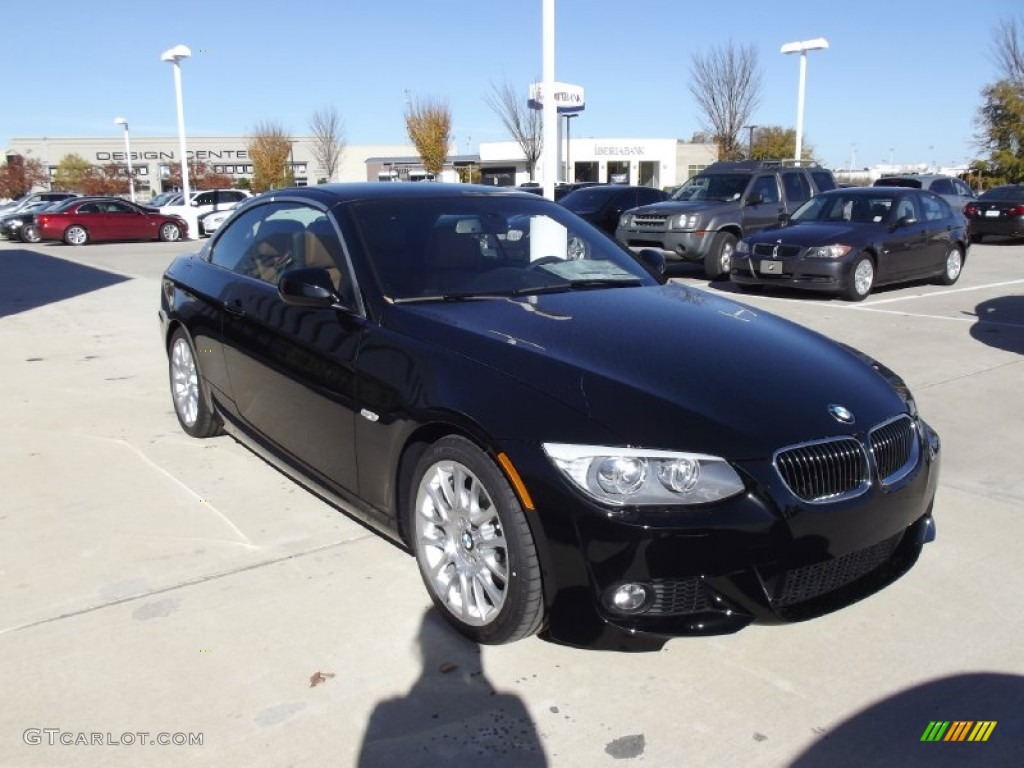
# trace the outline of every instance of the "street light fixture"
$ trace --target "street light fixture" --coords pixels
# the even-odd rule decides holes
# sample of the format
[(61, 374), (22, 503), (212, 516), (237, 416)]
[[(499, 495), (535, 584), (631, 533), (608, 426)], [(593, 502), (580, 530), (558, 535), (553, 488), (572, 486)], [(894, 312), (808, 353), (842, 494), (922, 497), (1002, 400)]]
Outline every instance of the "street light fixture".
[[(190, 199), (183, 108), (180, 67), (180, 60), (191, 57), (191, 51), (186, 45), (178, 45), (166, 51), (161, 56), (161, 60), (172, 63), (175, 87), (180, 154), (181, 175), (182, 183), (182, 198), (185, 206), (189, 205)], [(196, 223), (190, 221), (189, 234), (190, 238), (194, 237)]]
[(128, 123), (126, 119), (122, 117), (118, 117), (114, 119), (114, 123), (118, 125), (122, 125), (124, 129), (125, 152), (127, 164), (130, 198), (131, 202), (135, 203), (135, 193), (133, 179), (133, 172), (131, 160), (131, 156)]
[(781, 47), (780, 52), (784, 54), (800, 53), (800, 68), (798, 98), (795, 158), (798, 165), (801, 161), (802, 155), (803, 123), (805, 92), (806, 68), (806, 57), (807, 51), (825, 49), (829, 47), (828, 41), (824, 38), (817, 38), (809, 40), (787, 43)]

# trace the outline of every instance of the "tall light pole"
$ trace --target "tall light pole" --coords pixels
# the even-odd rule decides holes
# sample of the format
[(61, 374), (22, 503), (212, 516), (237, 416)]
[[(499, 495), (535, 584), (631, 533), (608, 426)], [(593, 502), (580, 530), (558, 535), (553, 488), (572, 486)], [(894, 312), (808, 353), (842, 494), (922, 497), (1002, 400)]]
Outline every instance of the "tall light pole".
[(127, 164), (130, 198), (131, 202), (135, 203), (135, 195), (133, 179), (133, 171), (132, 167), (130, 146), (128, 122), (124, 117), (117, 117), (114, 121), (115, 124), (123, 126), (124, 130), (125, 152)]
[(542, 0), (542, 77), (543, 81), (542, 126), (543, 143), (542, 150), (543, 188), (544, 196), (553, 201), (556, 178), (558, 174), (558, 125), (557, 107), (554, 95), (555, 69), (555, 0)]
[(180, 61), (191, 56), (191, 50), (186, 45), (178, 45), (166, 51), (161, 56), (161, 60), (172, 63), (174, 79), (176, 99), (182, 185), (183, 203), (188, 206), (190, 196), (187, 161), (181, 79), (180, 66)]
[(748, 160), (753, 160), (753, 146), (754, 130), (759, 126), (755, 125), (748, 125), (743, 127), (749, 131), (748, 142)]
[(795, 159), (798, 165), (802, 159), (802, 150), (806, 68), (806, 51), (824, 49), (830, 46), (825, 38), (816, 38), (810, 40), (788, 43), (781, 47), (780, 52), (784, 54), (800, 53), (800, 66), (796, 136)]

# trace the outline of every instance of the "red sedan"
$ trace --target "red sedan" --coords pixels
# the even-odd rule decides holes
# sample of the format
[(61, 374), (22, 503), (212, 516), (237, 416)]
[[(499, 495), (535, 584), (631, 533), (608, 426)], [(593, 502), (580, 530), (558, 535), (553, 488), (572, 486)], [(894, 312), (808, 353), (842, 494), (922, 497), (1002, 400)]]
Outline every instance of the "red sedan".
[(89, 198), (75, 198), (59, 207), (36, 216), (36, 224), (41, 240), (62, 240), (69, 245), (81, 245), (91, 241), (112, 240), (146, 240), (177, 241), (186, 236), (188, 230), (186, 221), (178, 216), (165, 215), (156, 210), (137, 205), (116, 197), (93, 197)]

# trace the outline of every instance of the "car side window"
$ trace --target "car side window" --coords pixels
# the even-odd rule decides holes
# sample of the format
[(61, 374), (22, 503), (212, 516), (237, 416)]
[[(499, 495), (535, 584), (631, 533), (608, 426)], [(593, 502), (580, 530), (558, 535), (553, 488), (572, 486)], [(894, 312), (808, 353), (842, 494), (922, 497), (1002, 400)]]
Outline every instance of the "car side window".
[(956, 194), (951, 180), (947, 179), (936, 179), (932, 184), (929, 190), (937, 194), (947, 194), (951, 195)]
[(761, 194), (763, 203), (779, 203), (780, 197), (778, 183), (774, 174), (760, 176), (756, 178), (752, 186), (750, 193), (752, 195)]
[(836, 188), (835, 182), (832, 174), (826, 171), (811, 171), (812, 178), (819, 192), (827, 191)]
[(933, 195), (922, 195), (920, 201), (923, 212), (923, 218), (928, 221), (941, 221), (950, 218), (952, 214), (950, 207), (943, 199)]
[(952, 182), (958, 195), (965, 197), (975, 197), (973, 190), (968, 185), (962, 181), (956, 179)]
[(207, 192), (196, 196), (193, 202), (194, 205), (210, 205), (214, 203), (215, 196), (216, 192)]
[(255, 277), (256, 271), (249, 254), (255, 243), (255, 235), (258, 226), (270, 206), (256, 206), (237, 217), (223, 230), (212, 244), (209, 255), (209, 261), (228, 270)]
[(95, 203), (86, 203), (78, 208), (78, 213), (87, 213), (91, 214), (100, 212), (99, 204)]
[(921, 217), (918, 215), (914, 201), (911, 197), (907, 196), (900, 199), (897, 209), (896, 217), (897, 221), (904, 218), (911, 218), (918, 221)]
[(106, 212), (110, 213), (125, 214), (130, 214), (136, 212), (129, 206), (122, 203), (112, 201), (105, 203)]
[(796, 171), (789, 171), (781, 174), (787, 200), (792, 204), (800, 204), (811, 198), (811, 192), (810, 185), (806, 177), (802, 172)]

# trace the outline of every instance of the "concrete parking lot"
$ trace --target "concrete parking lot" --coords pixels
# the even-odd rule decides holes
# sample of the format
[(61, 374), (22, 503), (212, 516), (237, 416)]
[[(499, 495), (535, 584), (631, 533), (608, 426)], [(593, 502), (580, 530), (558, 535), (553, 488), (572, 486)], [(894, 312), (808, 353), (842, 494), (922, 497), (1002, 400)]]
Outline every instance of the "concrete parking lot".
[[(1024, 245), (1007, 242), (973, 246), (957, 286), (914, 285), (878, 291), (861, 304), (796, 293), (742, 296), (727, 282), (708, 287), (856, 346), (898, 371), (913, 389), (922, 412), (943, 437), (944, 465), (935, 513), (938, 537), (911, 572), (890, 588), (844, 611), (800, 625), (749, 628), (733, 636), (674, 640), (661, 653), (628, 655), (575, 650), (532, 639), (504, 647), (478, 648), (450, 632), (432, 612), (412, 558), (327, 505), (227, 437), (200, 442), (183, 435), (173, 414), (157, 323), (158, 277), (173, 256), (196, 244), (28, 245), (0, 242), (0, 418), (5, 427), (0, 453), (5, 489), (0, 515), (0, 766), (427, 766), (802, 766), (1024, 766), (1024, 613), (1020, 593), (1024, 522)], [(931, 721), (996, 721), (988, 742), (924, 743), (920, 739)], [(676, 279), (708, 288), (697, 271), (682, 270)]]

